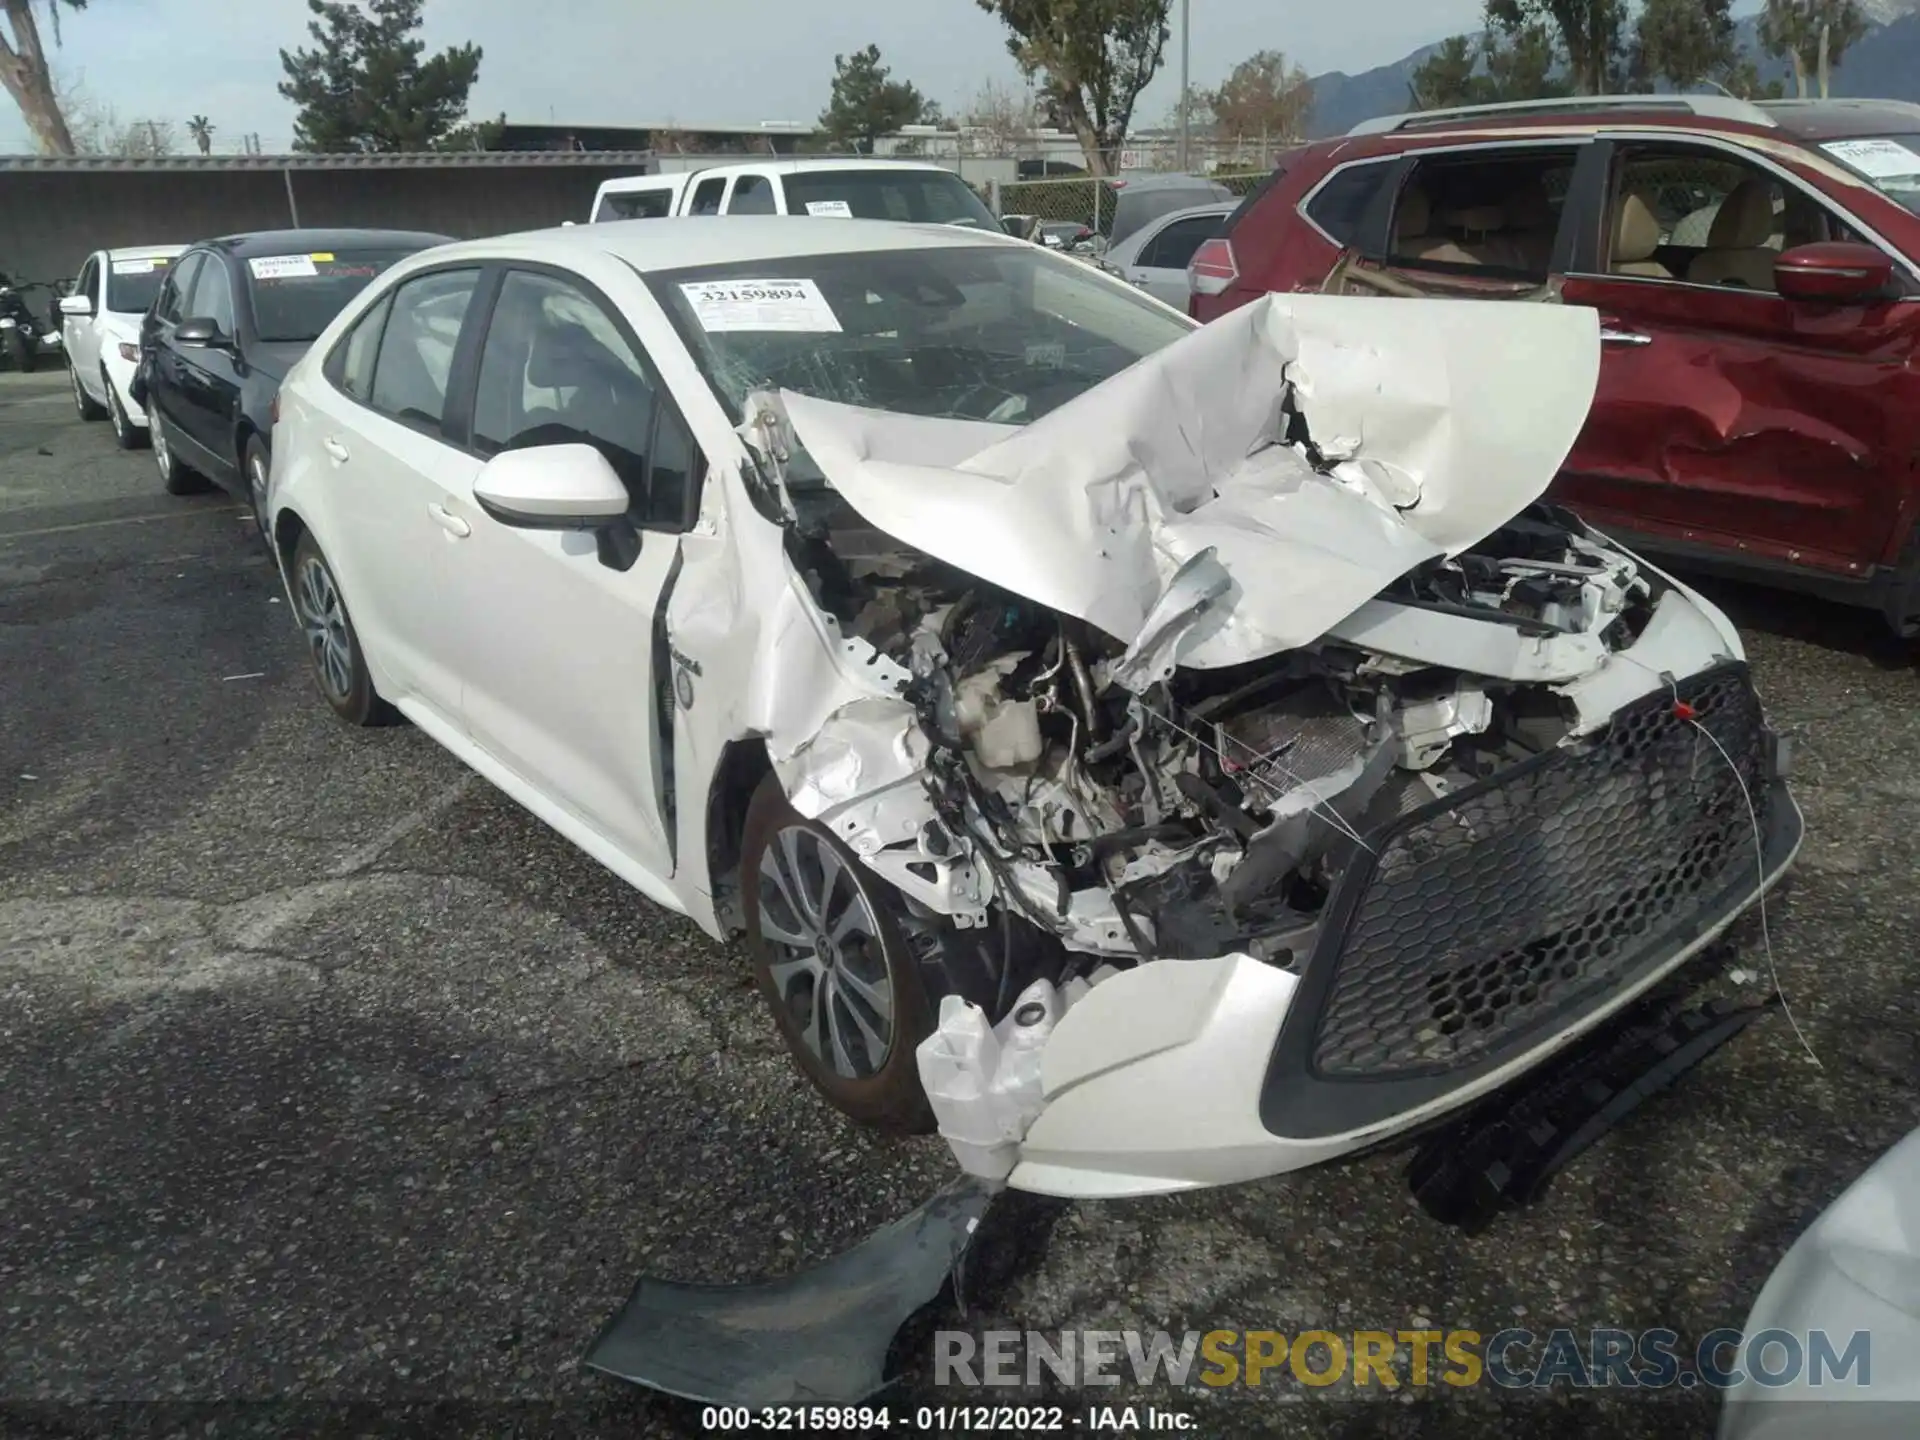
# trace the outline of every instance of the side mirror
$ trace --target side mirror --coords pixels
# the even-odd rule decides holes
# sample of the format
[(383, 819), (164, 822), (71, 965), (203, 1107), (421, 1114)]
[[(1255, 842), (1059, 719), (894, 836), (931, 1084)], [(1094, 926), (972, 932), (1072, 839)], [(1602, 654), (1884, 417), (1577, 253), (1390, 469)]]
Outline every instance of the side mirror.
[(1793, 247), (1780, 255), (1774, 265), (1775, 288), (1782, 297), (1794, 301), (1833, 304), (1861, 304), (1892, 297), (1893, 261), (1875, 247), (1851, 242), (1824, 242)]
[(215, 321), (204, 316), (185, 319), (177, 325), (173, 333), (174, 342), (183, 345), (210, 348), (227, 348), (231, 341), (223, 334)]
[(90, 317), (95, 313), (92, 299), (88, 295), (71, 294), (61, 297), (57, 302), (59, 312), (64, 315), (78, 317)]
[(602, 562), (617, 570), (629, 569), (638, 553), (639, 536), (627, 518), (631, 502), (627, 488), (600, 450), (585, 443), (566, 443), (499, 452), (485, 464), (473, 482), (474, 499), (488, 515), (501, 524), (523, 529), (595, 532)]

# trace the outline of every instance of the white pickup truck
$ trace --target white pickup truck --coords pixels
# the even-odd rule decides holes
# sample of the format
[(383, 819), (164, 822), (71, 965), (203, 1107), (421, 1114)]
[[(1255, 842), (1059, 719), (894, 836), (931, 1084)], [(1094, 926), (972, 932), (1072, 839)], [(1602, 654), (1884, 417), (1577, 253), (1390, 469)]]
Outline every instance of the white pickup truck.
[(922, 162), (863, 160), (792, 160), (766, 159), (685, 172), (625, 177), (606, 181), (599, 187), (590, 218), (593, 222), (677, 216), (783, 214), (966, 225), (998, 231), (1000, 224), (980, 197), (952, 170)]

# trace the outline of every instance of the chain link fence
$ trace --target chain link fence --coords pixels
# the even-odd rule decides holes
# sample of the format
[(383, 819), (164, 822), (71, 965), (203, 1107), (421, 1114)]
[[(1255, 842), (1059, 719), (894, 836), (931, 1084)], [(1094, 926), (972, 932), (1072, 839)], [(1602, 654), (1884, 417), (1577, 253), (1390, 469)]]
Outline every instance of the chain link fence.
[[(997, 215), (1031, 215), (1043, 223), (1083, 224), (1097, 234), (1109, 233), (1117, 199), (1125, 182), (1141, 176), (1127, 172), (1117, 177), (1074, 176), (989, 185), (988, 202)], [(1216, 174), (1206, 177), (1238, 196), (1245, 196), (1272, 172), (1265, 170), (1231, 174)]]

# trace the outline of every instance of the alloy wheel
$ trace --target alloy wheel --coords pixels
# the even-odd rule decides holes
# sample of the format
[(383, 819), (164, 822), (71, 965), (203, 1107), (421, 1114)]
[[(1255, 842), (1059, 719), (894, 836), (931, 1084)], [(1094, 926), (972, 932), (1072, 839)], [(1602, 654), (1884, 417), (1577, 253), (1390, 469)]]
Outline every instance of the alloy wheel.
[(822, 837), (808, 828), (789, 826), (779, 830), (760, 858), (758, 882), (760, 935), (773, 957), (767, 969), (807, 1049), (843, 1079), (864, 1080), (878, 1073), (893, 1048), (894, 996), (878, 919), (858, 877)]
[(131, 434), (131, 424), (114, 386), (108, 380), (107, 387), (109, 408), (116, 439), (124, 446)]
[(150, 439), (156, 462), (163, 480), (171, 481), (172, 477), (173, 463), (169, 444), (163, 427), (157, 414), (150, 414), (149, 428)]
[(87, 402), (82, 384), (80, 380), (77, 367), (70, 366), (70, 376), (76, 410), (82, 419), (88, 419)]
[(250, 496), (258, 530), (264, 539), (268, 534), (267, 492), (269, 476), (265, 457), (257, 449), (250, 452), (247, 458), (247, 466)]
[(344, 606), (326, 564), (309, 557), (300, 568), (295, 594), (301, 624), (322, 686), (333, 701), (345, 703), (353, 692), (353, 651)]

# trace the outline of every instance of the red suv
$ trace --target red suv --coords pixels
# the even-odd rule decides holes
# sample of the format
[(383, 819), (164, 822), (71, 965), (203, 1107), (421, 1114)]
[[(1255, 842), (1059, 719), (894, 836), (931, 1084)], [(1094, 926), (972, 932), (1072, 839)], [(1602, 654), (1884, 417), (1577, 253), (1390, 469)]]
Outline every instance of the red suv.
[(1880, 610), (1904, 634), (1920, 633), (1920, 104), (1842, 100), (1751, 103), (1726, 97), (1627, 96), (1478, 107), (1391, 117), (1292, 151), (1191, 262), (1192, 315), (1206, 321), (1271, 290), (1548, 301), (1599, 310), (1605, 358), (1590, 418), (1556, 485), (1556, 494), (1606, 533), (1650, 553), (1791, 586)]

